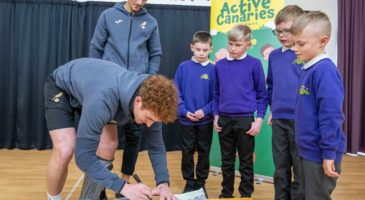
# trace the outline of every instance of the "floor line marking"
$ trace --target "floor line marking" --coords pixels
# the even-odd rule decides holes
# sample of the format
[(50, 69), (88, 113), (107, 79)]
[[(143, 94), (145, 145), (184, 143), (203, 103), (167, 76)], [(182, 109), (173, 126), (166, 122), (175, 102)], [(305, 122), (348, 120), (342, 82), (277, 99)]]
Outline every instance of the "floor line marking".
[(65, 200), (69, 200), (79, 185), (82, 180), (83, 180), (84, 176), (85, 175), (82, 175), (75, 184), (65, 199)]

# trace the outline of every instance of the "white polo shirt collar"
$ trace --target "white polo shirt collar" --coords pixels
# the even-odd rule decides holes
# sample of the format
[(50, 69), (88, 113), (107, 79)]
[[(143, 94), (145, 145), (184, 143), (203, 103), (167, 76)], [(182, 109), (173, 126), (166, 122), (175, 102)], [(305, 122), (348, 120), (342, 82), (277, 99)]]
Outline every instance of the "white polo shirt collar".
[(325, 54), (322, 54), (318, 55), (303, 65), (303, 69), (307, 69), (314, 65), (315, 63), (319, 62), (319, 61), (324, 59), (329, 58), (329, 55), (324, 53)]
[(227, 58), (227, 60), (231, 60), (229, 61), (236, 60), (241, 60), (245, 58), (246, 56), (247, 58), (247, 53), (244, 53), (242, 56), (236, 59), (233, 58), (228, 55)]
[(210, 62), (209, 59), (206, 61), (202, 63), (198, 62), (195, 58), (194, 56), (190, 59), (194, 62), (200, 64), (203, 66), (207, 66)]

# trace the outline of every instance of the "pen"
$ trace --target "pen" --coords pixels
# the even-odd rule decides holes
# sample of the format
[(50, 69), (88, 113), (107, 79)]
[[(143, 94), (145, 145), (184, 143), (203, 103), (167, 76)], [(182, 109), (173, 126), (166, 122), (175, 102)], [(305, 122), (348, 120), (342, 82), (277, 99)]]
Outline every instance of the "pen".
[(142, 183), (142, 182), (136, 173), (135, 175), (134, 173), (133, 177), (136, 181), (138, 183)]
[[(142, 184), (142, 182), (140, 178), (139, 178), (137, 174), (134, 174), (133, 177), (136, 181), (138, 183)], [(149, 197), (150, 200), (151, 200), (153, 199)]]

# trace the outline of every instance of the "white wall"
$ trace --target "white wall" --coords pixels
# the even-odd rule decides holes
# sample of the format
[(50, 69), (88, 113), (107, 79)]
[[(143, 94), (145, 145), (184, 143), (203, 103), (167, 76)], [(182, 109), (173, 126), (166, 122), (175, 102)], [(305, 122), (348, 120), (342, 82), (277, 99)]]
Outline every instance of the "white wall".
[(302, 9), (307, 10), (315, 10), (325, 12), (329, 17), (331, 21), (332, 28), (331, 37), (329, 43), (326, 48), (326, 52), (327, 52), (334, 63), (337, 63), (337, 43), (338, 21), (338, 9), (337, 0), (286, 0), (286, 5), (291, 5), (295, 4), (301, 7)]

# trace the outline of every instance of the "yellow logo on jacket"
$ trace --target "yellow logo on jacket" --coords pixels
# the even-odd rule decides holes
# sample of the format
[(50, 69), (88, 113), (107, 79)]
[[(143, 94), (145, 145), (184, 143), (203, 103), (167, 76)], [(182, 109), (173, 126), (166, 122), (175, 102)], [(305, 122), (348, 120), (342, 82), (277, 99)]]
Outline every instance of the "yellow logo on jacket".
[(310, 95), (309, 89), (307, 88), (303, 85), (300, 87), (299, 94), (302, 95)]
[(209, 75), (207, 74), (203, 74), (199, 77), (202, 79), (209, 80)]

